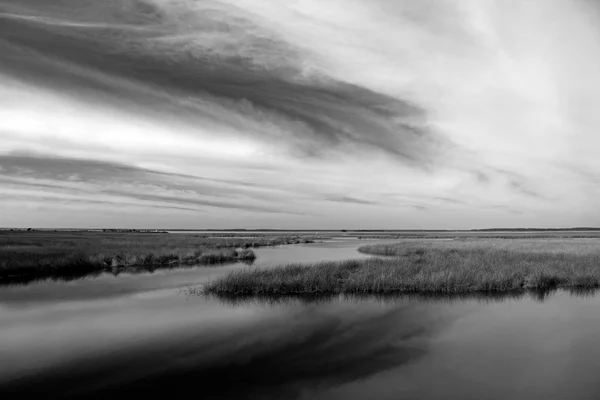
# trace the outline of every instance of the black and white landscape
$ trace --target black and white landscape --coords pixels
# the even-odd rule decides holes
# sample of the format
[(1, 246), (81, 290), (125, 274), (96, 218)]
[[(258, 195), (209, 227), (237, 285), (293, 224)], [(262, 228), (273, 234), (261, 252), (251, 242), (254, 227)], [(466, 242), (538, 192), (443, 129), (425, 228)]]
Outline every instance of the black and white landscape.
[(598, 399), (600, 392), (595, 373), (600, 365), (600, 301), (595, 291), (600, 287), (600, 116), (600, 2), (591, 0), (0, 0), (0, 397), (4, 398), (119, 398), (193, 396), (218, 399), (482, 399)]

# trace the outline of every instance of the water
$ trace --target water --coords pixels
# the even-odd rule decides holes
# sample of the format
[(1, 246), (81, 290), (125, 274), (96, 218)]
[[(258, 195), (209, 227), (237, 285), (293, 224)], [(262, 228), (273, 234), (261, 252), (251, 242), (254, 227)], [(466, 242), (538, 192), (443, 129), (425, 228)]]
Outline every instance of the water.
[(70, 300), (84, 298), (94, 298), (118, 295), (129, 293), (162, 289), (175, 289), (198, 285), (232, 271), (248, 268), (265, 268), (292, 263), (330, 261), (367, 258), (372, 257), (358, 252), (357, 248), (366, 243), (384, 243), (389, 241), (383, 240), (371, 241), (351, 238), (346, 240), (334, 239), (321, 243), (265, 247), (254, 249), (258, 259), (250, 266), (243, 263), (233, 263), (215, 266), (204, 266), (193, 268), (188, 267), (171, 269), (158, 269), (151, 273), (147, 272), (139, 273), (120, 273), (116, 275), (109, 273), (104, 273), (97, 276), (93, 275), (68, 282), (42, 281), (29, 284), (25, 286), (18, 284), (6, 287), (0, 286), (0, 302), (13, 301), (28, 301), (56, 299)]
[[(0, 288), (0, 393), (3, 399), (32, 394), (43, 398), (76, 397), (99, 398), (126, 398), (191, 395), (199, 398), (298, 399), (336, 399), (459, 398), (463, 399), (600, 398), (596, 372), (600, 364), (600, 298), (591, 294), (552, 293), (546, 296), (525, 295), (495, 298), (349, 297), (231, 300), (186, 295), (185, 288), (245, 265), (229, 266), (162, 271), (151, 274), (91, 277), (71, 282), (47, 282)], [(305, 260), (354, 258), (358, 244), (355, 240), (259, 250), (258, 264), (267, 267), (303, 254)]]

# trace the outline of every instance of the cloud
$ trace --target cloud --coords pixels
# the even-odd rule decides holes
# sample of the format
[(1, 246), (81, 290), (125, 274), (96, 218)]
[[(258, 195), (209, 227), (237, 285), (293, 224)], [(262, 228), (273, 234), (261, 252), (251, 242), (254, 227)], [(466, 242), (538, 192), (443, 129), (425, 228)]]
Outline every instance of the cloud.
[(545, 197), (537, 193), (529, 188), (523, 183), (516, 180), (511, 180), (509, 183), (510, 187), (515, 190), (525, 195), (537, 198), (543, 199)]
[[(218, 217), (246, 226), (256, 223), (292, 228), (302, 224), (347, 225), (348, 212), (362, 229), (365, 224), (431, 228), (505, 225), (589, 225), (600, 218), (592, 199), (599, 194), (593, 174), (600, 169), (597, 105), (600, 100), (600, 82), (593, 67), (600, 59), (596, 43), (600, 14), (596, 3), (582, 0), (536, 0), (516, 5), (503, 2), (348, 0), (281, 2), (270, 0), (109, 0), (100, 2), (89, 0), (0, 0), (0, 86), (0, 156), (27, 151), (56, 158), (80, 160), (80, 164), (48, 164), (46, 176), (21, 176), (39, 185), (70, 177), (69, 185), (96, 195), (109, 180), (120, 186), (111, 190), (133, 194), (128, 201), (151, 202), (179, 198), (217, 212), (211, 222), (220, 226)], [(251, 213), (269, 209), (293, 214), (256, 220)], [(32, 211), (11, 203), (9, 210), (20, 220)], [(522, 210), (524, 218), (518, 218), (504, 206)], [(412, 205), (429, 210), (416, 218)], [(227, 204), (219, 214), (211, 202)], [(308, 217), (312, 209), (327, 217)], [(101, 221), (100, 213), (90, 212), (88, 217)], [(245, 205), (233, 214), (229, 205)]]
[[(164, 210), (177, 210), (190, 211), (194, 213), (202, 213), (206, 211), (198, 208), (180, 206), (165, 204), (160, 205), (134, 202), (123, 201), (123, 199), (117, 199), (113, 201), (106, 201), (90, 199), (75, 199), (56, 196), (48, 196), (38, 193), (36, 196), (36, 201), (46, 205), (51, 204), (58, 204), (70, 207), (81, 205), (89, 207), (99, 205), (117, 209), (133, 207), (139, 209), (154, 208)], [(30, 200), (30, 196), (9, 195), (4, 197), (4, 201), (11, 201), (22, 202)], [(24, 186), (39, 187), (45, 187), (42, 185), (33, 184)], [(121, 196), (125, 198), (130, 196)]]
[(490, 178), (486, 173), (479, 171), (472, 171), (473, 174), (475, 178), (478, 183), (485, 184), (490, 182)]
[(136, 182), (140, 183), (149, 182), (167, 181), (177, 178), (198, 181), (194, 184), (197, 189), (202, 189), (202, 183), (207, 184), (206, 188), (214, 187), (218, 184), (247, 187), (252, 185), (248, 182), (207, 178), (201, 176), (153, 170), (115, 162), (70, 158), (51, 157), (36, 155), (17, 154), (0, 156), (0, 173), (6, 175), (68, 181), (82, 181), (87, 182), (119, 180), (125, 182)]
[(507, 181), (508, 187), (513, 190), (521, 194), (532, 197), (538, 199), (545, 200), (549, 200), (547, 197), (539, 193), (532, 189), (532, 184), (528, 180), (523, 174), (519, 173), (512, 172), (501, 169), (497, 169), (495, 172)]
[[(214, 124), (237, 131), (251, 127), (244, 134), (265, 143), (273, 140), (293, 153), (311, 157), (328, 155), (332, 149), (361, 146), (391, 153), (396, 158), (416, 166), (431, 163), (435, 157), (435, 147), (444, 140), (425, 125), (425, 110), (406, 100), (381, 94), (355, 84), (350, 84), (320, 72), (310, 73), (301, 66), (312, 57), (300, 48), (287, 42), (256, 22), (238, 15), (235, 9), (216, 2), (198, 3), (186, 9), (181, 1), (166, 10), (170, 15), (148, 21), (149, 31), (121, 32), (116, 24), (111, 29), (91, 32), (80, 23), (48, 21), (45, 16), (0, 14), (6, 34), (2, 50), (10, 55), (3, 68), (5, 72), (23, 79), (36, 79), (72, 92), (82, 85), (85, 89), (98, 88), (115, 97), (126, 96), (133, 102), (149, 103), (147, 93), (156, 87), (167, 93), (167, 105), (164, 95), (154, 95), (152, 107), (159, 113), (169, 109), (176, 114), (184, 114), (191, 124), (200, 116)], [(191, 98), (183, 108), (168, 97)], [(105, 4), (107, 11), (117, 11), (122, 7), (113, 1)], [(125, 23), (128, 16), (124, 14), (119, 23)], [(126, 40), (116, 40), (125, 32)], [(129, 81), (128, 85), (121, 86), (123, 80)], [(152, 4), (128, 1), (131, 4)], [(192, 22), (188, 13), (195, 15)], [(35, 8), (28, 12), (40, 12)]]
[(328, 200), (330, 201), (344, 203), (358, 204), (369, 205), (375, 205), (379, 203), (360, 199), (348, 196), (344, 196), (342, 197), (337, 197), (329, 198)]
[[(294, 211), (284, 211), (273, 205), (260, 205), (260, 201), (277, 199), (277, 195), (266, 190), (256, 189), (250, 183), (206, 178), (183, 174), (157, 171), (124, 164), (86, 160), (17, 155), (0, 156), (0, 180), (4, 182), (5, 189), (15, 188), (19, 189), (52, 190), (57, 197), (37, 197), (41, 202), (51, 201), (69, 203), (77, 202), (91, 204), (134, 205), (146, 207), (166, 208), (195, 211), (206, 211), (206, 207), (212, 208), (231, 209), (262, 213), (298, 213)], [(107, 200), (98, 200), (98, 197), (107, 197)], [(141, 202), (131, 202), (137, 200)]]

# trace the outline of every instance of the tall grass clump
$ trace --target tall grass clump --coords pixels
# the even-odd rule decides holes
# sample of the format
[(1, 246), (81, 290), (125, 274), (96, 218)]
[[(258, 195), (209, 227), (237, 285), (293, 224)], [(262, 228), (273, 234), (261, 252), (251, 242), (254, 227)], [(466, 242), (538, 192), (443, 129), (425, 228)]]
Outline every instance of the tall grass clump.
[(266, 269), (235, 271), (207, 284), (204, 289), (208, 293), (231, 295), (267, 294), (265, 295), (324, 293), (438, 293), (451, 294), (484, 292), (489, 293), (512, 292), (530, 289), (545, 290), (561, 287), (578, 288), (595, 288), (600, 286), (600, 254), (578, 254), (534, 252), (530, 253), (490, 248), (444, 248), (407, 246), (395, 251), (385, 248), (378, 248), (378, 253), (392, 257), (303, 265), (296, 264)]

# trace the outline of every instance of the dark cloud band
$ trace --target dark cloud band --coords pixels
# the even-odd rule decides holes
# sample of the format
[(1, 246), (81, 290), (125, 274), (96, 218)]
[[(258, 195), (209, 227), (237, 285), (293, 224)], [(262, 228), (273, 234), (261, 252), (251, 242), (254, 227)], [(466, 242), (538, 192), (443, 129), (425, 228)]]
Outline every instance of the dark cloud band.
[[(150, 2), (126, 0), (121, 2), (83, 3), (63, 0), (57, 7), (48, 7), (38, 1), (28, 1), (15, 8), (16, 0), (3, 0), (0, 9), (18, 11), (0, 15), (0, 50), (7, 56), (0, 72), (26, 80), (87, 96), (110, 96), (138, 107), (181, 115), (190, 123), (208, 122), (229, 127), (240, 134), (256, 140), (283, 145), (298, 156), (327, 156), (332, 149), (371, 149), (385, 152), (416, 167), (431, 164), (445, 142), (427, 127), (425, 111), (407, 100), (395, 98), (338, 80), (325, 74), (307, 74), (301, 66), (312, 61), (309, 50), (295, 48), (236, 9), (217, 2), (206, 2), (200, 10), (185, 10), (181, 5), (172, 9), (162, 9)], [(57, 16), (62, 7), (75, 9), (63, 20)], [(252, 121), (253, 129), (248, 129), (248, 121)], [(181, 99), (189, 99), (183, 105)]]

